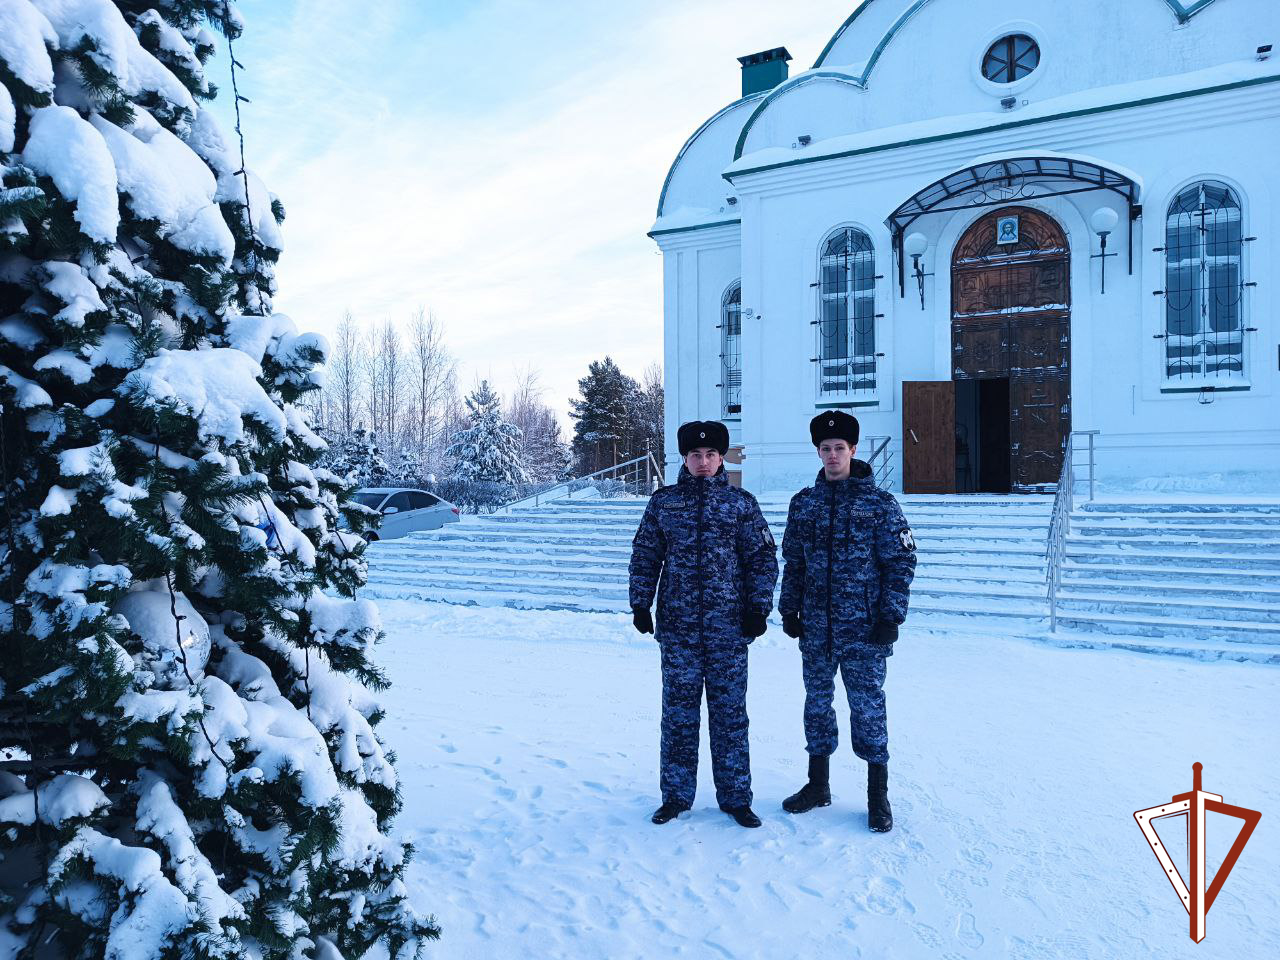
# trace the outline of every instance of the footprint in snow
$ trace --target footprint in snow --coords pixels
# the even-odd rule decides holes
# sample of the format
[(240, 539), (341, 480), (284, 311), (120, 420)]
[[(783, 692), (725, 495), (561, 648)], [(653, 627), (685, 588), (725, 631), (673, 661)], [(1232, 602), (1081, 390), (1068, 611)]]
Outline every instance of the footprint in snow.
[(944, 945), (944, 940), (935, 928), (923, 923), (916, 922), (911, 924), (911, 928), (916, 937), (926, 946), (935, 950)]
[(868, 891), (863, 901), (868, 911), (889, 917), (900, 913), (915, 914), (915, 906), (904, 896), (902, 883), (895, 877), (873, 877), (868, 883)]
[(976, 918), (971, 914), (967, 913), (958, 918), (956, 932), (957, 939), (963, 944), (971, 949), (976, 949), (982, 946), (986, 940), (976, 927)]
[(991, 860), (983, 850), (976, 847), (972, 847), (961, 852), (961, 857), (969, 864), (974, 867), (985, 871), (991, 869), (992, 865)]
[(967, 909), (972, 907), (972, 903), (964, 892), (966, 876), (959, 870), (950, 870), (937, 881), (937, 886), (945, 899), (954, 906), (961, 909)]

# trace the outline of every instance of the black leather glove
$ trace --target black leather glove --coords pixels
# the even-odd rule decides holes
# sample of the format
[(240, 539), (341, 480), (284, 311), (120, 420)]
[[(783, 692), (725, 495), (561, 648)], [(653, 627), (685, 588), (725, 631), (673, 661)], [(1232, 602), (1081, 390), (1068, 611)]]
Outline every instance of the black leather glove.
[(783, 630), (786, 635), (794, 639), (798, 639), (802, 638), (803, 630), (801, 618), (798, 613), (792, 613), (783, 615)]
[(646, 608), (633, 608), (633, 623), (636, 630), (642, 634), (654, 634), (654, 624), (650, 610)]
[(882, 621), (877, 623), (872, 633), (871, 642), (876, 644), (888, 646), (892, 644), (898, 639), (899, 625)]
[(745, 612), (742, 621), (742, 627), (743, 635), (748, 638), (753, 639), (757, 638), (765, 633), (767, 629), (766, 615), (754, 612)]

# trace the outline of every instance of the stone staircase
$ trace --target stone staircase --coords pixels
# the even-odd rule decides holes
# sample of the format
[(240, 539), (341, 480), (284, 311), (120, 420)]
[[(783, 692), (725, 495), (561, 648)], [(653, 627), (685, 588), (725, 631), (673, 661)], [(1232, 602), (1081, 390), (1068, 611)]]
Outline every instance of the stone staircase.
[[(1044, 553), (1052, 504), (1048, 497), (931, 497), (907, 495), (899, 498), (914, 531), (920, 559), (911, 593), (910, 626), (929, 630), (1021, 635), (1071, 648), (1119, 648), (1205, 659), (1228, 659), (1280, 664), (1280, 503), (1161, 503), (1081, 503), (1072, 518), (1060, 593), (1058, 629), (1050, 634), (1044, 587)], [(567, 500), (490, 517), (466, 517), (461, 524), (370, 545), (370, 595), (469, 604), (619, 612), (627, 610), (627, 563), (645, 499), (591, 499)], [(780, 544), (786, 520), (787, 496), (765, 494), (759, 502)]]
[[(1045, 582), (1045, 548), (1053, 500), (1036, 496), (906, 496), (899, 497), (914, 531), (919, 557), (909, 623), (918, 629), (1023, 635), (1070, 647), (1118, 647), (1201, 658), (1280, 663), (1280, 504), (1225, 506), (1178, 504), (1085, 504), (1074, 513), (1060, 595), (1058, 632), (1049, 634)], [(631, 542), (646, 502), (642, 499), (569, 500), (482, 518), (369, 546), (371, 596), (463, 603), (593, 611), (627, 611), (627, 572)], [(764, 494), (759, 501), (778, 542), (782, 540), (788, 496)]]
[[(910, 626), (932, 630), (1021, 635), (1072, 648), (1120, 648), (1206, 659), (1228, 659), (1280, 664), (1280, 503), (1084, 503), (1073, 513), (1060, 592), (1058, 629), (1050, 634), (1044, 583), (1044, 553), (1053, 500), (1046, 497), (937, 497), (907, 495), (899, 498), (915, 533), (919, 562), (911, 592)], [(489, 517), (466, 517), (461, 524), (370, 545), (370, 592), (372, 596), (549, 609), (622, 612), (627, 610), (627, 563), (645, 499), (566, 500)], [(786, 521), (787, 496), (764, 494), (759, 503), (780, 544)]]
[[(371, 549), (371, 584), (376, 595), (416, 597), (457, 602), (605, 611), (627, 611), (627, 582), (631, 543), (646, 501), (638, 499), (557, 502), (541, 508), (467, 520), (440, 530), (376, 544)], [(913, 613), (1001, 620), (1021, 630), (1040, 625), (1046, 615), (1044, 600), (1044, 545), (1051, 503), (1043, 498), (985, 498), (905, 497), (902, 502), (909, 513), (921, 559), (913, 589)], [(760, 505), (779, 543), (786, 519), (787, 499), (765, 496)]]
[(1073, 513), (1058, 604), (1058, 631), (1080, 635), (1063, 642), (1090, 645), (1084, 638), (1104, 638), (1107, 645), (1209, 658), (1280, 663), (1280, 503), (1121, 503), (1097, 502), (1083, 504)]

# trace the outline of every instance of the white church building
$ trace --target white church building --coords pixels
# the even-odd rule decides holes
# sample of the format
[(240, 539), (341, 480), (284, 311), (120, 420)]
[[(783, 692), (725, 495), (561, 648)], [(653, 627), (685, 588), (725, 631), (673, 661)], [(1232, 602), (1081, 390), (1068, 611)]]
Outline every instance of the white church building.
[(675, 477), (675, 427), (690, 419), (727, 421), (744, 485), (755, 491), (793, 489), (811, 482), (817, 467), (807, 422), (820, 410), (846, 409), (862, 422), (861, 457), (888, 439), (893, 489), (909, 492), (1053, 491), (1069, 438), (1093, 432), (1101, 474), (1114, 479), (1239, 471), (1280, 477), (1280, 57), (1280, 0), (865, 0), (834, 34), (811, 69), (789, 78), (784, 47), (742, 58), (743, 96), (708, 119), (684, 144), (665, 179), (651, 236), (663, 253), (668, 479)]

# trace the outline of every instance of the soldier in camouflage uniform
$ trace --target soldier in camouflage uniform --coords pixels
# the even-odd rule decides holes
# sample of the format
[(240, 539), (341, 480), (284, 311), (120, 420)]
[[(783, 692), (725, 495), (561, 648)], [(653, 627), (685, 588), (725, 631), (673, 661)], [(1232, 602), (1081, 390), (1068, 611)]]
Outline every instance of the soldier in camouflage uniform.
[(833, 702), (835, 672), (839, 669), (850, 704), (852, 741), (855, 753), (868, 764), (868, 817), (870, 829), (880, 832), (892, 829), (892, 814), (887, 795), (887, 719), (883, 688), (887, 659), (906, 615), (916, 560), (913, 535), (894, 496), (876, 486), (868, 463), (853, 459), (859, 431), (857, 419), (839, 411), (817, 415), (811, 423), (811, 437), (824, 465), (813, 486), (800, 491), (791, 500), (783, 542), (784, 574), (779, 606), (786, 634), (799, 640), (806, 696), (804, 722), (809, 760), (809, 780), (801, 790), (784, 801), (784, 810), (799, 813), (830, 804), (829, 758), (839, 743)]
[[(761, 826), (752, 809), (746, 703), (748, 643), (765, 632), (778, 571), (775, 541), (753, 495), (728, 484), (721, 460), (729, 445), (728, 431), (721, 422), (692, 422), (679, 427), (678, 444), (685, 461), (676, 484), (661, 488), (651, 498), (634, 539), (630, 570), (630, 601), (637, 631), (654, 634), (661, 645), (662, 692), (660, 807), (652, 816), (653, 823), (665, 823), (691, 808), (696, 787), (702, 690), (706, 690), (714, 780), (719, 807), (745, 827)], [(658, 599), (656, 634), (650, 609), (656, 590)]]

